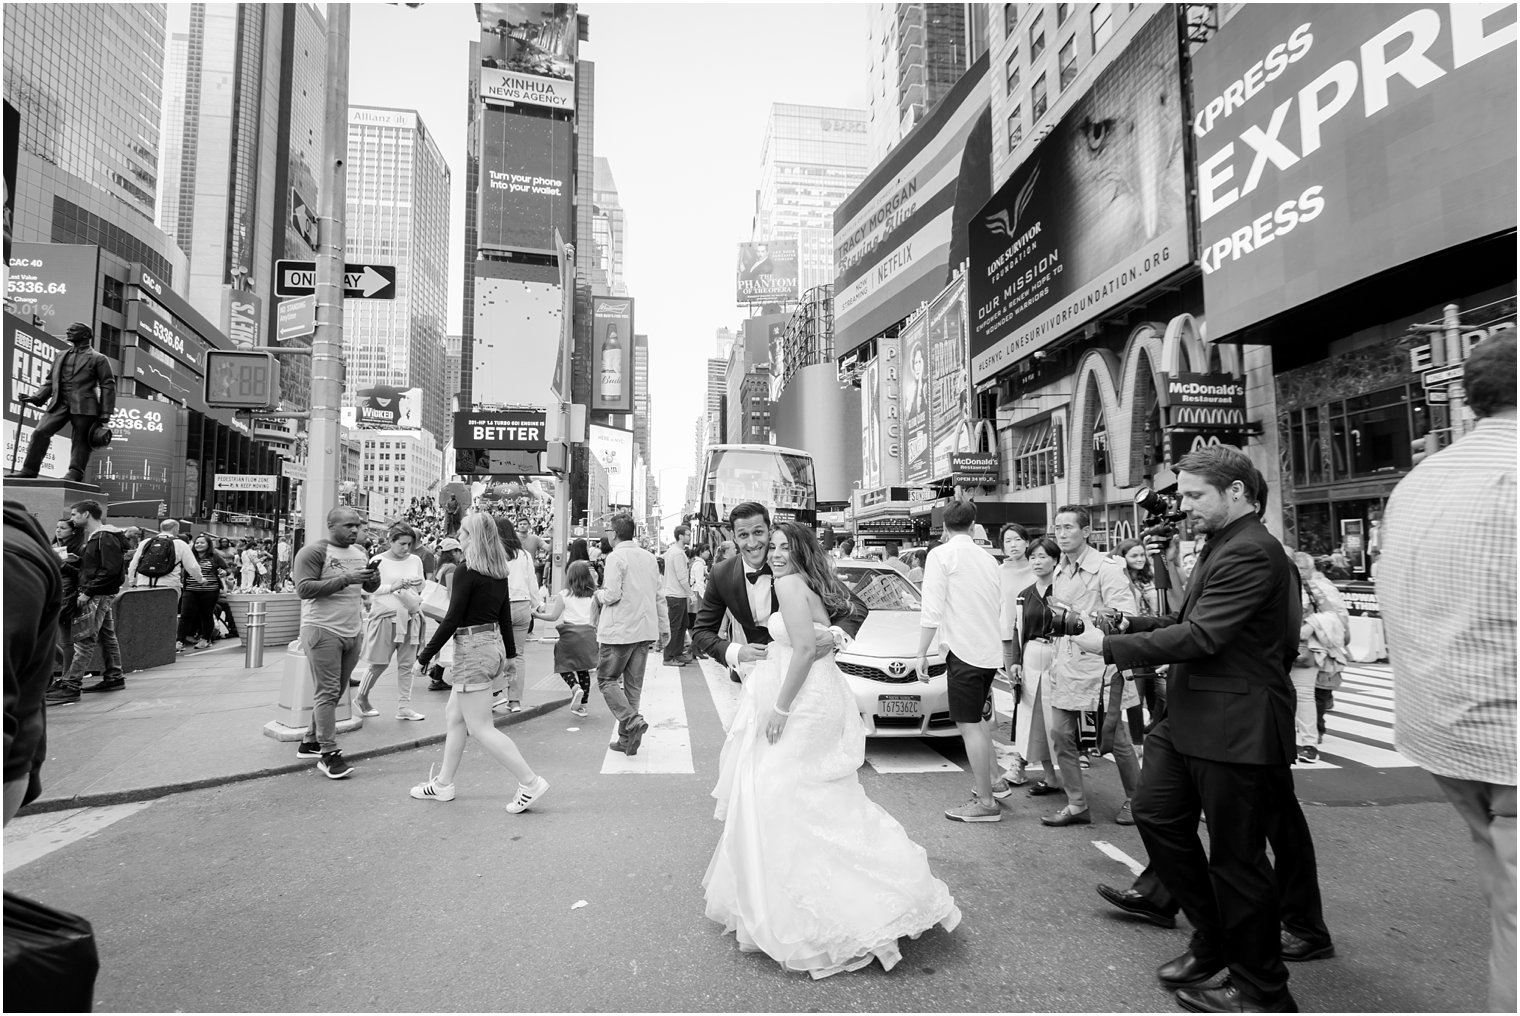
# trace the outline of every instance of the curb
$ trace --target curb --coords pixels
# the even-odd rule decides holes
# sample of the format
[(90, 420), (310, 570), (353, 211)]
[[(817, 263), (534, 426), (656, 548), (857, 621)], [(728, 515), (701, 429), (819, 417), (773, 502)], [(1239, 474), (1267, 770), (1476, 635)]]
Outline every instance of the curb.
[[(247, 772), (151, 787), (77, 795), (66, 798), (40, 798), (19, 811), (17, 815), (26, 816), (66, 810), (147, 801), (192, 791), (305, 771), (315, 766), (312, 761), (303, 759), (291, 763), (272, 766)], [(403, 752), (442, 743), (447, 734), (434, 734), (402, 742), (365, 749), (344, 757), (351, 762)], [(568, 705), (570, 698), (563, 698), (524, 708), (522, 712), (494, 717), (494, 726), (500, 728), (533, 719)]]

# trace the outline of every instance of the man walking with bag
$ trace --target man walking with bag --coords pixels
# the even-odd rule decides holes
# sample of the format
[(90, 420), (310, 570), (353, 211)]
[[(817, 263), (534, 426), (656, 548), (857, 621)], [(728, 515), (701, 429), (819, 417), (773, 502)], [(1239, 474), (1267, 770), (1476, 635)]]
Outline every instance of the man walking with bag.
[(680, 668), (691, 663), (693, 658), (685, 650), (688, 607), (693, 594), (690, 579), (690, 560), (685, 551), (691, 537), (689, 527), (682, 525), (674, 529), (673, 540), (664, 554), (664, 572), (661, 589), (669, 619), (670, 637), (664, 649), (663, 664)]
[(607, 533), (613, 551), (607, 556), (604, 585), (595, 595), (601, 607), (597, 631), (600, 651), (597, 668), (597, 682), (610, 711), (618, 721), (618, 737), (608, 748), (634, 756), (649, 725), (638, 711), (650, 643), (661, 635), (658, 601), (659, 574), (657, 558), (635, 542), (636, 526), (632, 516), (622, 512), (610, 518)]
[(103, 525), (104, 509), (96, 500), (82, 500), (71, 507), (71, 522), (83, 535), (79, 558), (79, 589), (71, 634), (74, 650), (69, 668), (47, 693), (45, 700), (49, 707), (72, 705), (79, 702), (83, 677), (89, 669), (98, 645), (103, 654), (104, 671), (103, 680), (86, 691), (116, 690), (125, 684), (114, 620), (114, 601), (124, 582), (123, 543), (119, 532)]

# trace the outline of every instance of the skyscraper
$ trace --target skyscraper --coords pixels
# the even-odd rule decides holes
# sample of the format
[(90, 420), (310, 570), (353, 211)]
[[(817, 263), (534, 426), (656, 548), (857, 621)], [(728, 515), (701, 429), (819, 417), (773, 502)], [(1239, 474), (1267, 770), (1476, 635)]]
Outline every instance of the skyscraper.
[(161, 170), (160, 126), (167, 12), (165, 4), (46, 4), (4, 4), (3, 80), (6, 98), (20, 113), (17, 177), (12, 233), (14, 240), (97, 245), (124, 263), (138, 262), (179, 288), (186, 272), (183, 255), (155, 224), (158, 177)]
[(647, 335), (635, 334), (633, 340), (633, 405), (632, 424), (636, 454), (641, 455), (646, 463), (651, 461), (652, 414), (649, 393), (649, 340)]
[(707, 360), (707, 382), (703, 413), (706, 443), (710, 445), (725, 442), (726, 422), (727, 369), (734, 342), (731, 336), (725, 347), (720, 344), (721, 356)]
[[(165, 105), (163, 135), (176, 141), (175, 179), (165, 181), (159, 222), (190, 259), (189, 277), (182, 289), (191, 305), (211, 320), (226, 322), (231, 291), (254, 304), (259, 324), (254, 332), (229, 329), (237, 342), (265, 341), (275, 333), (274, 263), (282, 258), (309, 259), (314, 255), (327, 80), (324, 17), (314, 4), (194, 4), (174, 14), (171, 36), (166, 86), (174, 90)], [(304, 408), (309, 398), (309, 363), (300, 357), (282, 360), (282, 397), (293, 408)]]
[(594, 204), (592, 222), (594, 251), (589, 253), (593, 258), (593, 290), (596, 295), (628, 296), (624, 274), (624, 260), (626, 248), (626, 224), (617, 189), (608, 160), (597, 156), (595, 163)]
[(797, 241), (799, 253), (799, 282), (801, 292), (834, 279), (833, 215), (836, 208), (864, 178), (869, 167), (866, 114), (864, 110), (776, 103), (771, 106), (762, 150), (761, 175), (750, 239), (754, 241)]
[(444, 391), (445, 405), (447, 406), (455, 395), (460, 394), (462, 379), (462, 348), (463, 338), (459, 335), (447, 335), (445, 341), (445, 380)]
[(345, 300), (344, 329), (347, 359), (345, 402), (350, 402), (358, 390), (377, 385), (423, 389), (422, 426), (441, 442), (446, 440), (448, 404), (444, 373), (447, 314), (450, 171), (435, 141), (416, 111), (352, 105), (349, 110), (346, 256), (349, 261), (394, 264), (397, 270), (395, 300)]
[(986, 5), (958, 3), (872, 3), (868, 15), (868, 39), (870, 86), (868, 100), (870, 165), (877, 165), (892, 147), (928, 114), (987, 46)]

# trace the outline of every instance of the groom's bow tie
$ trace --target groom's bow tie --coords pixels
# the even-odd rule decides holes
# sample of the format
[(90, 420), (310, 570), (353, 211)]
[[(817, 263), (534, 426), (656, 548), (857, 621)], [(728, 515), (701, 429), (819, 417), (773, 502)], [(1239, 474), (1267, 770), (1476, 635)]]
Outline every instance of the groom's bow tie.
[(769, 565), (761, 565), (759, 569), (751, 572), (747, 571), (746, 576), (747, 581), (752, 585), (756, 583), (761, 576), (768, 576), (772, 575), (772, 571)]

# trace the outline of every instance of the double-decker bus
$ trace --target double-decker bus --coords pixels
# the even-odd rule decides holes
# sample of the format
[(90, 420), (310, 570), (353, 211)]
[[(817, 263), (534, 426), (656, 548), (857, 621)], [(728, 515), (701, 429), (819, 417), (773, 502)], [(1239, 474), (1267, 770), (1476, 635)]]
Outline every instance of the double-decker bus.
[(766, 505), (774, 521), (797, 521), (811, 526), (817, 524), (816, 487), (812, 458), (806, 451), (762, 444), (722, 444), (709, 447), (701, 482), (698, 521), (701, 540), (714, 544), (724, 539), (730, 512), (739, 503), (753, 501)]

